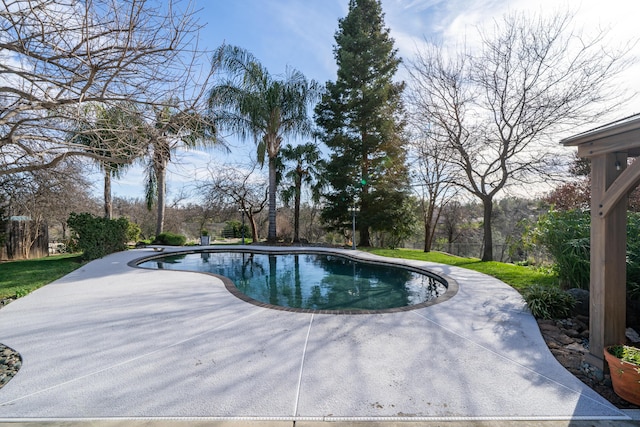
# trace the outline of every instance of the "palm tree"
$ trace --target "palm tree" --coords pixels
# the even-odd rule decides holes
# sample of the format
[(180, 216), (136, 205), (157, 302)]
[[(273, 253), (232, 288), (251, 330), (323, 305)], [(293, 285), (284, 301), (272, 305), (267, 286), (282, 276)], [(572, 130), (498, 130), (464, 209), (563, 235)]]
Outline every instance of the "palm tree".
[(309, 135), (312, 127), (307, 108), (320, 96), (320, 86), (314, 80), (308, 81), (301, 72), (290, 68), (282, 78), (272, 77), (253, 55), (246, 50), (235, 46), (223, 45), (217, 49), (215, 56), (221, 58), (222, 69), (227, 72), (227, 76), (210, 91), (209, 98), (209, 106), (215, 119), (216, 126), (220, 131), (225, 130), (235, 133), (243, 140), (252, 137), (257, 146), (259, 164), (264, 165), (265, 154), (268, 158), (269, 178), (269, 224), (267, 241), (276, 242), (276, 191), (277, 185), (276, 170), (278, 153), (284, 138)]
[[(281, 154), (282, 159), (281, 168), (284, 172), (284, 176), (291, 184), (282, 191), (282, 197), (285, 203), (289, 203), (293, 197), (294, 203), (294, 242), (299, 242), (299, 222), (302, 185), (305, 184), (312, 186), (313, 197), (316, 202), (319, 198), (319, 189), (323, 181), (322, 176), (323, 162), (317, 145), (311, 142), (293, 147), (290, 143), (282, 149)], [(293, 162), (293, 167), (287, 170), (285, 163)]]
[(165, 214), (166, 170), (173, 151), (180, 147), (188, 149), (202, 147), (212, 143), (222, 145), (216, 137), (216, 131), (208, 117), (191, 110), (183, 111), (168, 105), (156, 111), (154, 123), (147, 126), (148, 144), (148, 161), (146, 169), (145, 200), (149, 211), (156, 202), (157, 207), (156, 236), (163, 232)]
[(86, 150), (91, 152), (95, 155), (100, 168), (104, 175), (104, 217), (112, 219), (112, 197), (111, 184), (112, 178), (119, 178), (124, 170), (131, 165), (132, 161), (140, 152), (140, 136), (143, 123), (134, 106), (125, 104), (109, 107), (98, 105), (94, 107), (95, 119), (80, 125), (71, 133), (70, 140), (75, 144), (81, 144), (87, 146)]

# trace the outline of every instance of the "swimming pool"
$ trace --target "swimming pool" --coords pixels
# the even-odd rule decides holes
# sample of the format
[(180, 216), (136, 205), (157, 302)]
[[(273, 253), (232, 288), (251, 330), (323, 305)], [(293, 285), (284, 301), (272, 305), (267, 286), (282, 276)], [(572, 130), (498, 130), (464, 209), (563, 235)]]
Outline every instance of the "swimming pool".
[(448, 282), (443, 278), (427, 271), (389, 264), (371, 263), (332, 253), (269, 253), (238, 251), (204, 252), (169, 254), (157, 257), (137, 264), (141, 268), (195, 271), (224, 276), (233, 283), (227, 286), (230, 291), (246, 301), (265, 304), (271, 307), (307, 311), (340, 312), (402, 311), (432, 304), (448, 291)]

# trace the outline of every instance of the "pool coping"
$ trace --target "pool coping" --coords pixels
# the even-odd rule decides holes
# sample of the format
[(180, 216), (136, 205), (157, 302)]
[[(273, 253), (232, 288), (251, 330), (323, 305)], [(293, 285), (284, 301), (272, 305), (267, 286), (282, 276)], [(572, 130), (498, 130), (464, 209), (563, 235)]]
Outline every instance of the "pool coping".
[(243, 301), (259, 307), (282, 311), (297, 313), (308, 313), (339, 315), (359, 315), (393, 313), (398, 313), (410, 311), (432, 306), (446, 301), (452, 298), (457, 294), (459, 287), (456, 280), (448, 276), (436, 273), (424, 267), (414, 266), (396, 262), (368, 258), (361, 256), (357, 253), (339, 252), (331, 248), (320, 250), (314, 247), (270, 247), (245, 245), (246, 247), (231, 249), (227, 247), (204, 246), (186, 249), (177, 246), (172, 250), (159, 252), (154, 249), (154, 255), (147, 256), (138, 258), (129, 262), (128, 266), (134, 268), (149, 269), (138, 265), (144, 262), (175, 255), (203, 253), (230, 253), (289, 254), (330, 254), (368, 264), (398, 267), (429, 276), (444, 283), (447, 289), (442, 295), (427, 301), (407, 306), (373, 310), (369, 309), (353, 310), (346, 309), (340, 310), (297, 308), (270, 304), (255, 299), (245, 294), (236, 287), (234, 282), (229, 278), (219, 274), (182, 269), (171, 269), (177, 271), (191, 272), (209, 275), (220, 279), (231, 294)]

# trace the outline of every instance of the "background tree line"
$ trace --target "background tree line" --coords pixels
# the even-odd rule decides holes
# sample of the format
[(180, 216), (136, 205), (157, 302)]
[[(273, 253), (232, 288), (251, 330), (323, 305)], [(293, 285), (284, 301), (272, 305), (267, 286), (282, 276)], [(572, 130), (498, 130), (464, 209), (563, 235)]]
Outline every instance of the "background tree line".
[[(126, 216), (140, 225), (143, 236), (156, 236), (166, 230), (196, 235), (203, 229), (245, 214), (253, 239), (322, 241), (341, 244), (352, 239), (365, 246), (418, 245), (426, 250), (478, 245), (475, 254), (484, 260), (521, 258), (515, 248), (522, 225), (518, 223), (545, 208), (537, 202), (507, 197), (525, 185), (530, 187), (568, 176), (557, 142), (560, 134), (602, 116), (623, 101), (624, 88), (610, 87), (610, 81), (630, 63), (627, 45), (616, 51), (602, 46), (606, 32), (587, 37), (571, 27), (571, 13), (546, 18), (513, 14), (497, 19), (493, 27), (479, 29), (479, 45), (452, 50), (431, 39), (411, 59), (399, 59), (379, 0), (350, 0), (347, 16), (339, 20), (335, 38), (336, 80), (319, 84), (292, 68), (282, 75), (273, 74), (243, 47), (224, 45), (212, 52), (197, 51), (191, 43), (200, 29), (193, 10), (176, 6), (157, 8), (150, 0), (42, 0), (30, 3), (4, 2), (0, 15), (0, 47), (4, 56), (0, 94), (6, 108), (0, 111), (0, 203), (6, 217), (20, 214), (57, 224), (72, 209), (97, 212), (83, 180), (88, 158), (98, 163), (104, 175), (103, 216)], [(199, 198), (166, 200), (165, 170), (176, 150), (200, 147), (225, 147), (228, 134), (255, 143), (257, 157), (247, 165), (212, 169), (210, 180), (193, 180)], [(148, 228), (148, 215), (137, 211), (140, 200), (111, 199), (109, 181), (134, 162), (146, 165), (145, 205), (155, 209), (155, 228)], [(400, 66), (410, 75), (406, 83), (398, 81)], [(357, 236), (351, 234), (351, 218), (356, 210)], [(310, 144), (294, 146), (301, 138)]]

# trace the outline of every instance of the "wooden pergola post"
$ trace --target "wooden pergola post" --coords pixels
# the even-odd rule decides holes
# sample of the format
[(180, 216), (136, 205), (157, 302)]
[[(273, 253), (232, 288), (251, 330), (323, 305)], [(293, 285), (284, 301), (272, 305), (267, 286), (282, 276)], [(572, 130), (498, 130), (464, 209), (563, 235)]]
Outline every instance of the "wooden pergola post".
[(624, 342), (625, 336), (626, 316), (626, 225), (627, 199), (626, 195), (614, 205), (608, 215), (603, 215), (602, 208), (607, 191), (620, 174), (616, 165), (626, 165), (626, 153), (602, 154), (591, 159), (592, 178), (591, 195), (591, 220), (590, 289), (590, 352), (587, 362), (603, 370), (603, 357), (604, 346)]
[(579, 157), (591, 158), (591, 220), (590, 289), (590, 335), (588, 363), (604, 370), (604, 347), (625, 342), (626, 316), (626, 252), (627, 194), (637, 186), (640, 181), (640, 163), (635, 161), (627, 168), (628, 157), (637, 157), (640, 153), (640, 117), (635, 116), (562, 140), (561, 143), (567, 146), (577, 146)]

